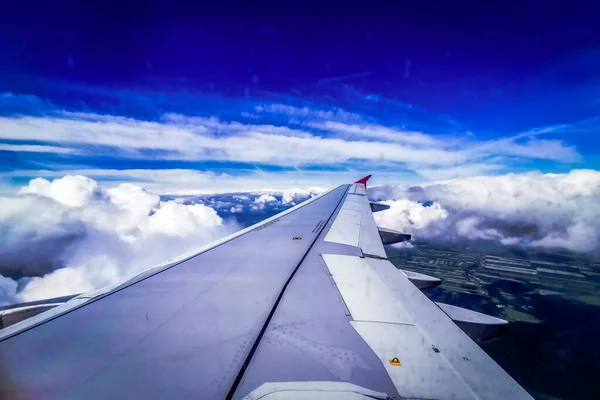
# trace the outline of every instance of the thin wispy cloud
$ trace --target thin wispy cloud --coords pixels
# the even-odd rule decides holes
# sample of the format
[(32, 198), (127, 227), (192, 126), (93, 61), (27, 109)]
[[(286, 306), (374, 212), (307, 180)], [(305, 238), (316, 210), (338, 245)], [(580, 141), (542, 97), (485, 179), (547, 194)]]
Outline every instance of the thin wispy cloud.
[(308, 123), (311, 127), (332, 133), (336, 133), (342, 135), (346, 138), (353, 139), (367, 139), (378, 140), (384, 142), (393, 142), (406, 143), (415, 146), (423, 146), (444, 147), (444, 143), (439, 139), (424, 133), (391, 128), (383, 126), (370, 124), (350, 124), (333, 121), (327, 121), (320, 123)]
[(288, 168), (329, 167), (360, 163), (367, 167), (369, 163), (395, 168), (399, 171), (410, 171), (419, 176), (427, 178), (438, 176), (451, 177), (465, 176), (466, 172), (478, 173), (502, 170), (505, 165), (497, 160), (509, 156), (512, 163), (546, 160), (564, 163), (578, 163), (583, 158), (575, 147), (557, 138), (541, 138), (546, 132), (541, 129), (527, 135), (516, 135), (481, 141), (476, 136), (464, 134), (458, 138), (454, 132), (446, 136), (386, 126), (338, 108), (328, 110), (296, 107), (274, 103), (255, 106), (253, 112), (275, 114), (286, 119), (277, 123), (265, 121), (246, 123), (241, 121), (167, 113), (158, 120), (148, 120), (103, 114), (57, 110), (51, 115), (20, 115), (0, 117), (0, 150), (30, 152), (42, 152), (66, 155), (76, 154), (85, 158), (102, 157), (137, 160), (151, 160), (237, 163)]
[(77, 153), (78, 150), (69, 148), (56, 146), (40, 145), (15, 144), (5, 143), (0, 143), (0, 151), (20, 152), (35, 153), (43, 153), (66, 154), (72, 154)]

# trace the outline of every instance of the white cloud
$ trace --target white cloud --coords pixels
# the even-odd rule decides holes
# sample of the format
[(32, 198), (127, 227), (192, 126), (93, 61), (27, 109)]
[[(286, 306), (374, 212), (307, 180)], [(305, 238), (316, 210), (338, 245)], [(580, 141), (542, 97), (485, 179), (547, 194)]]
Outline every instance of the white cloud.
[(74, 149), (55, 146), (38, 145), (34, 145), (12, 144), (0, 143), (0, 151), (24, 152), (43, 153), (66, 154), (72, 154), (78, 152)]
[[(282, 203), (285, 204), (294, 205), (298, 203), (297, 197), (298, 197), (304, 194), (302, 193), (294, 192), (290, 190), (286, 190), (283, 194), (282, 199)], [(309, 196), (309, 193), (306, 193), (305, 196)]]
[(404, 142), (412, 145), (427, 146), (444, 147), (443, 142), (439, 139), (427, 134), (419, 132), (405, 130), (370, 124), (355, 125), (331, 121), (326, 121), (321, 123), (310, 123), (309, 125), (316, 128), (341, 134), (345, 137), (352, 137), (378, 139), (388, 142)]
[[(183, 253), (233, 231), (236, 227), (230, 226), (218, 216), (213, 206), (235, 213), (252, 207), (263, 210), (267, 207), (291, 206), (320, 192), (320, 188), (257, 191), (233, 194), (221, 199), (204, 200), (204, 204), (191, 204), (185, 197), (161, 202), (158, 196), (133, 183), (107, 188), (84, 176), (68, 176), (54, 181), (34, 179), (15, 196), (0, 198), (0, 303), (29, 300), (94, 290), (106, 284), (117, 282), (142, 270)], [(600, 252), (600, 172), (591, 170), (574, 170), (567, 174), (550, 174), (532, 173), (464, 178), (413, 185), (371, 187), (370, 196), (391, 205), (390, 210), (376, 213), (375, 218), (380, 225), (414, 234), (417, 239), (440, 240), (455, 242), (463, 240), (492, 240), (505, 244), (563, 248), (583, 252)], [(19, 284), (6, 276), (31, 277), (26, 285)]]
[[(443, 137), (364, 122), (346, 121), (342, 118), (332, 121), (321, 118), (318, 110), (299, 111), (293, 107), (295, 113), (313, 115), (314, 119), (305, 123), (306, 128), (318, 128), (318, 133), (281, 126), (249, 124), (221, 121), (215, 118), (205, 118), (168, 114), (158, 123), (116, 116), (65, 112), (60, 113), (60, 117), (34, 116), (0, 117), (0, 140), (32, 140), (49, 143), (46, 150), (56, 147), (58, 152), (76, 151), (84, 155), (117, 155), (124, 158), (147, 158), (149, 151), (155, 159), (230, 161), (294, 167), (308, 165), (331, 165), (366, 159), (370, 162), (403, 164), (409, 168), (416, 166), (422, 169), (456, 167), (467, 164), (487, 164), (490, 157), (505, 156), (526, 160), (543, 159), (570, 162), (580, 161), (581, 157), (575, 148), (557, 140), (541, 140), (529, 134), (503, 138), (483, 143), (475, 141), (472, 137), (448, 140)], [(534, 135), (544, 134), (539, 129)], [(276, 108), (287, 108), (278, 104)]]
[(101, 287), (113, 284), (124, 279), (120, 266), (116, 263), (114, 259), (106, 255), (99, 255), (95, 257), (88, 259), (84, 265), (71, 265), (54, 271), (42, 277), (35, 277), (31, 279), (25, 287), (19, 294), (19, 298), (24, 301), (31, 301), (78, 293), (85, 293), (94, 291)]
[[(137, 185), (129, 183), (123, 183), (117, 187), (112, 188), (107, 191), (110, 197), (111, 202), (120, 207), (132, 212), (140, 211), (144, 213), (153, 208), (159, 207), (160, 196), (148, 192), (143, 188)], [(62, 178), (64, 180), (69, 176)], [(60, 179), (55, 181), (53, 182), (60, 181)]]
[(281, 200), (282, 204), (289, 205), (295, 205), (299, 203), (315, 196), (325, 191), (325, 189), (318, 187), (310, 187), (306, 190), (300, 189), (290, 189), (283, 191)]
[(428, 180), (443, 180), (466, 177), (476, 176), (493, 173), (502, 170), (504, 167), (499, 163), (482, 164), (480, 163), (474, 163), (472, 164), (468, 164), (451, 167), (441, 168), (422, 167), (417, 165), (413, 165), (412, 168), (418, 175)]
[(375, 213), (379, 225), (415, 234), (416, 238), (453, 241), (467, 239), (495, 240), (502, 243), (544, 247), (559, 247), (575, 251), (590, 252), (600, 252), (600, 172), (592, 170), (574, 170), (567, 174), (552, 174), (530, 173), (464, 178), (418, 185), (406, 185), (395, 187), (383, 186), (370, 189), (370, 195), (377, 199), (386, 199), (386, 203), (391, 205), (391, 210)]
[(262, 204), (269, 202), (276, 202), (278, 201), (276, 198), (269, 194), (263, 194), (255, 199), (254, 203), (264, 203)]
[(270, 194), (263, 194), (256, 198), (255, 199), (251, 207), (252, 210), (261, 210), (265, 209), (265, 206), (268, 205), (272, 206), (278, 204), (279, 202), (275, 197)]
[(382, 201), (381, 203), (389, 205), (391, 209), (374, 214), (379, 223), (384, 227), (397, 228), (404, 230), (417, 231), (425, 228), (433, 222), (446, 219), (449, 213), (438, 203), (434, 203), (430, 207), (425, 207), (420, 203), (406, 199)]
[[(134, 184), (125, 184), (109, 189), (103, 188), (93, 180), (83, 176), (68, 176), (50, 181), (39, 178), (33, 180), (15, 196), (2, 198), (0, 210), (0, 275), (32, 277), (23, 290), (15, 294), (19, 300), (30, 300), (93, 290), (108, 284), (117, 282), (133, 274), (191, 250), (234, 231), (237, 227), (223, 221), (212, 208), (202, 204), (185, 205), (177, 201), (161, 202), (157, 196)], [(11, 295), (3, 293), (5, 302)], [(0, 280), (1, 288), (7, 282)]]
[(239, 213), (243, 211), (243, 206), (239, 204), (236, 205), (231, 207), (230, 210), (231, 213)]
[[(582, 156), (578, 152), (574, 146), (570, 146), (559, 140), (554, 140), (538, 139), (530, 137), (525, 141), (522, 141), (523, 135), (522, 134), (509, 138), (503, 138), (486, 143), (482, 145), (477, 145), (468, 151), (474, 155), (481, 154), (488, 154), (510, 156), (516, 156), (528, 159), (540, 159), (553, 160), (567, 162), (578, 162), (582, 160)], [(535, 133), (542, 134), (542, 130)]]
[[(267, 205), (272, 207), (281, 205), (286, 206), (293, 206), (298, 204), (325, 191), (325, 189), (318, 187), (310, 187), (307, 189), (300, 189), (296, 188), (283, 190), (265, 190), (266, 193), (262, 194), (254, 200), (252, 207), (253, 210), (263, 210)], [(280, 201), (277, 197), (281, 197)]]
[(172, 201), (161, 204), (154, 214), (149, 217), (145, 220), (145, 224), (141, 227), (142, 231), (181, 237), (185, 237), (203, 229), (210, 230), (222, 226), (223, 222), (214, 209), (202, 204), (196, 204), (185, 206)]
[(86, 204), (92, 199), (101, 197), (103, 195), (97, 183), (91, 179), (84, 176), (68, 176), (50, 182), (45, 179), (39, 178), (31, 180), (28, 185), (19, 190), (19, 194), (36, 194), (51, 198), (63, 204), (70, 206), (80, 206)]

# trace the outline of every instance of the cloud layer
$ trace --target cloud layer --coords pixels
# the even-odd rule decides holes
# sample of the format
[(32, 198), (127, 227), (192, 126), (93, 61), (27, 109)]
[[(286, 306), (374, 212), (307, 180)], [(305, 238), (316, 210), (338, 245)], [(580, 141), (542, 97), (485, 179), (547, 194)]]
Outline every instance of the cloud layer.
[(529, 173), (465, 178), (420, 185), (388, 186), (376, 187), (369, 190), (371, 196), (390, 205), (390, 210), (377, 213), (375, 217), (380, 225), (414, 234), (417, 239), (457, 242), (469, 240), (486, 240), (497, 241), (503, 244), (565, 249), (580, 252), (600, 252), (600, 172), (592, 170), (574, 170), (566, 174), (553, 174)]
[[(39, 178), (31, 180), (16, 196), (0, 198), (0, 304), (45, 298), (72, 293), (88, 292), (122, 280), (145, 269), (284, 210), (317, 194), (324, 189), (242, 192), (216, 195), (160, 196), (149, 192), (140, 186), (131, 183), (108, 188), (85, 176), (67, 176), (50, 181)], [(600, 171), (574, 170), (566, 174), (526, 173), (456, 179), (418, 185), (384, 186), (369, 188), (370, 197), (390, 205), (391, 209), (374, 214), (379, 225), (414, 234), (417, 240), (436, 241), (458, 244), (481, 240), (513, 245), (564, 249), (579, 252), (600, 253)]]
[(26, 301), (72, 293), (86, 292), (117, 282), (140, 271), (179, 255), (232, 232), (238, 228), (236, 224), (222, 219), (212, 207), (202, 204), (183, 204), (178, 200), (161, 201), (160, 197), (134, 184), (124, 184), (107, 190), (93, 180), (83, 176), (66, 176), (56, 180), (34, 179), (15, 196), (2, 198), (0, 212), (0, 275), (0, 301), (20, 300)]

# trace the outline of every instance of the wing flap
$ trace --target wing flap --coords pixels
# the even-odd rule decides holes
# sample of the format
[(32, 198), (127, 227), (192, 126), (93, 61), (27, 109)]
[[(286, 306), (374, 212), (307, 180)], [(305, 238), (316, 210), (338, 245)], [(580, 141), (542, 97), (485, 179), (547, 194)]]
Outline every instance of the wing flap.
[(351, 324), (369, 345), (380, 359), (398, 390), (402, 398), (437, 399), (469, 399), (474, 398), (473, 394), (444, 358), (434, 351), (430, 342), (415, 325), (391, 324), (357, 321), (353, 321)]
[(471, 310), (447, 304), (436, 302), (437, 305), (467, 334), (475, 341), (480, 342), (490, 339), (497, 335), (498, 331), (503, 327), (507, 325), (508, 321)]
[[(435, 398), (530, 398), (528, 394), (480, 348), (437, 306), (432, 302), (412, 283), (406, 275), (386, 260), (324, 253), (323, 257), (335, 283), (350, 312), (354, 327), (382, 361), (402, 397)], [(402, 366), (392, 365), (389, 361), (397, 357)], [(493, 375), (493, 380), (485, 378)]]
[(331, 254), (323, 254), (322, 256), (328, 269), (350, 312), (354, 321), (369, 321), (389, 323), (414, 324), (413, 320), (402, 306), (393, 300), (393, 294), (373, 269), (369, 265), (364, 258), (354, 256)]
[(361, 198), (363, 198), (361, 220), (359, 243), (359, 246), (365, 255), (373, 256), (383, 258), (387, 258), (387, 256), (381, 240), (379, 234), (377, 225), (373, 217), (370, 204), (366, 195)]
[[(417, 327), (413, 317), (395, 297), (393, 292), (369, 263), (368, 259), (353, 256), (324, 254), (323, 258), (350, 312), (352, 320), (351, 324), (369, 345), (380, 359), (402, 397), (411, 398), (432, 398), (439, 399), (472, 398), (472, 395), (443, 357), (438, 357), (432, 349), (432, 345)], [(394, 365), (389, 361), (397, 358), (401, 365)]]
[(423, 290), (434, 287), (441, 285), (441, 279), (434, 277), (428, 275), (407, 270), (401, 270), (415, 286), (421, 290)]
[(451, 320), (436, 304), (431, 301), (414, 285), (410, 281), (407, 276), (386, 260), (366, 259), (367, 263), (373, 268), (393, 293), (393, 297), (402, 305), (413, 318), (416, 326), (435, 348), (446, 360), (470, 389), (474, 398), (489, 399), (503, 398), (520, 399), (531, 399), (528, 393), (521, 387)]

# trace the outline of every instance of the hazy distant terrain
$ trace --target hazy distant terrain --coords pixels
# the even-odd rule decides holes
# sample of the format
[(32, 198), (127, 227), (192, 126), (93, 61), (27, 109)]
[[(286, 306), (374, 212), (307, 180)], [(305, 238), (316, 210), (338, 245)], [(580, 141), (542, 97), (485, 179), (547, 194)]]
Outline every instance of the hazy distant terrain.
[(480, 244), (474, 248), (423, 244), (410, 248), (387, 248), (389, 258), (397, 267), (436, 276), (442, 279), (441, 287), (424, 291), (431, 299), (464, 307), (506, 319), (511, 322), (503, 335), (482, 345), (488, 354), (537, 398), (564, 398), (569, 399), (600, 398), (600, 388), (595, 384), (600, 365), (600, 351), (597, 346), (597, 340), (600, 335), (600, 259), (567, 253), (552, 253), (535, 251), (515, 250), (505, 247)]

